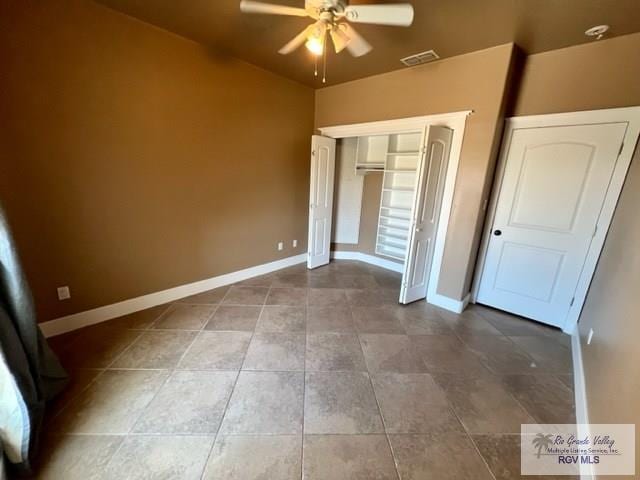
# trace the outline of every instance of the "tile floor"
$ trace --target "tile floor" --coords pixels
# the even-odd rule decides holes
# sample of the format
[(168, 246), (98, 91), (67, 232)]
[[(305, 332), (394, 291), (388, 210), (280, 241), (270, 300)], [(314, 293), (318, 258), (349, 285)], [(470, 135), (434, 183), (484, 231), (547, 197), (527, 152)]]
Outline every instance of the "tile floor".
[(417, 479), (508, 479), (519, 478), (518, 433), (522, 422), (574, 422), (571, 355), (568, 338), (556, 330), (481, 306), (473, 306), (459, 316), (422, 303), (398, 306), (399, 275), (364, 264), (342, 260), (313, 271), (297, 266), (53, 338), (50, 342), (73, 377), (69, 389), (51, 406), (37, 476), (49, 479), (260, 479), (264, 480)]

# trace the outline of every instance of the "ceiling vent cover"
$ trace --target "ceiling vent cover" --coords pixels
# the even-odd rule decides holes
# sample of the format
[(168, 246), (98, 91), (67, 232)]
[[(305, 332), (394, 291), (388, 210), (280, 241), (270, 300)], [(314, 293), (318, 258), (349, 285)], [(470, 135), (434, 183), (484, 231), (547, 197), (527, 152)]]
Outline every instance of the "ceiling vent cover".
[(425, 52), (418, 53), (401, 59), (400, 61), (405, 65), (410, 67), (434, 61), (440, 58), (433, 49)]

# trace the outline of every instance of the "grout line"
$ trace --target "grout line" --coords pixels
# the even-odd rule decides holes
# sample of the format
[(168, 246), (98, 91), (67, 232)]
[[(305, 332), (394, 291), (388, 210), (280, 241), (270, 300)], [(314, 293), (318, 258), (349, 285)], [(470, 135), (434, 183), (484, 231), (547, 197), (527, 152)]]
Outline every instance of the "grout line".
[[(382, 413), (379, 400), (377, 396), (371, 375), (365, 358), (365, 366), (367, 369), (366, 373), (373, 393), (374, 393), (374, 398), (378, 409), (378, 413), (382, 424), (385, 437), (386, 438), (396, 474), (398, 480), (400, 480), (400, 473), (398, 469), (398, 463), (392, 447), (387, 429), (386, 422)], [(363, 356), (364, 358), (364, 351), (359, 334), (357, 336)]]
[[(235, 391), (245, 360), (255, 334), (255, 328), (254, 328), (244, 353), (242, 361), (236, 375), (236, 377), (223, 411), (218, 427), (214, 436), (213, 441), (205, 462), (204, 467), (200, 476), (200, 480), (204, 479), (211, 456), (215, 447), (222, 428), (225, 417), (226, 417), (231, 399)], [(265, 297), (258, 319), (259, 319), (263, 312), (268, 297), (272, 287), (268, 287), (267, 295)], [(231, 285), (227, 291), (226, 296), (234, 285)]]

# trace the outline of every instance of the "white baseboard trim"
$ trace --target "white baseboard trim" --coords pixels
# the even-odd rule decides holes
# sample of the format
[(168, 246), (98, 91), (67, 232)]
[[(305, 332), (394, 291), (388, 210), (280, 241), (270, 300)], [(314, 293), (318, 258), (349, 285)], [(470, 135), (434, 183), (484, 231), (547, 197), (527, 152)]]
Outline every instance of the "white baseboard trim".
[(462, 300), (456, 300), (436, 293), (432, 295), (428, 295), (427, 302), (437, 306), (444, 309), (451, 311), (455, 313), (459, 313), (463, 312), (466, 308), (470, 300), (470, 293), (465, 296)]
[(282, 269), (291, 266), (306, 262), (307, 254), (305, 253), (214, 277), (126, 300), (44, 322), (39, 325), (45, 337), (50, 337), (132, 313), (216, 288), (227, 285)]
[[(589, 433), (588, 429), (589, 425), (587, 397), (583, 363), (582, 358), (582, 350), (579, 332), (577, 326), (572, 333), (571, 344), (573, 367), (574, 387), (576, 422), (578, 426), (579, 437), (582, 438)], [(583, 480), (594, 480), (595, 476), (591, 465), (586, 465), (580, 464), (580, 478)]]
[(403, 273), (403, 264), (372, 255), (354, 251), (331, 251), (331, 258), (346, 260), (354, 260), (359, 261), (390, 270), (399, 273)]

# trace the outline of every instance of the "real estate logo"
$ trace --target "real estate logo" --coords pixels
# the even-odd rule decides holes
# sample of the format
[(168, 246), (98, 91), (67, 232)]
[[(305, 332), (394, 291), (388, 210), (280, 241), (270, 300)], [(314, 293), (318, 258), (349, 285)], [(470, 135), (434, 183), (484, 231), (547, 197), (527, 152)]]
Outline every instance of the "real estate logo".
[(577, 475), (581, 474), (602, 475), (635, 475), (635, 424), (521, 424), (521, 475)]

